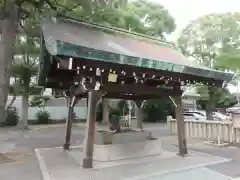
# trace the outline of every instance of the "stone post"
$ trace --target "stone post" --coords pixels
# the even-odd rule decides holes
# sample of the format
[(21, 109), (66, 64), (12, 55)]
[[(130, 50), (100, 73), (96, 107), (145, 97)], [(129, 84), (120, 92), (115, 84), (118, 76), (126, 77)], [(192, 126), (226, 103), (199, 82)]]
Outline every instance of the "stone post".
[(103, 112), (102, 119), (103, 117), (103, 122), (104, 124), (108, 124), (109, 122), (109, 100), (105, 98), (104, 98), (102, 102)]
[(128, 111), (129, 109), (128, 116), (128, 124), (130, 128), (132, 125), (132, 118), (131, 114), (132, 110), (132, 101), (130, 100), (127, 101), (128, 105)]
[(136, 100), (135, 102), (136, 106), (136, 110), (137, 124), (137, 129), (138, 127), (141, 131), (142, 130), (142, 126), (143, 116), (142, 105), (143, 107), (143, 100)]

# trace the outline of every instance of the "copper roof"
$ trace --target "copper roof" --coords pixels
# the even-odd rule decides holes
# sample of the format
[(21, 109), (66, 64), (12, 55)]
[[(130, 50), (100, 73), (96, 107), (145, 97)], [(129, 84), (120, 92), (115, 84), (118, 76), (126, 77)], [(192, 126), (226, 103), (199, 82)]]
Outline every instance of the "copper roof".
[[(113, 29), (94, 25), (88, 23), (75, 21), (73, 20), (62, 18), (58, 18), (54, 21), (44, 21), (43, 26), (42, 24), (45, 41), (54, 40), (70, 44), (102, 51), (112, 53), (134, 57), (148, 59), (164, 63), (167, 63), (183, 66), (182, 73), (195, 73), (195, 75), (204, 76), (211, 78), (212, 74), (214, 74), (214, 78), (218, 77), (225, 81), (231, 81), (232, 75), (217, 71), (200, 65), (195, 61), (190, 60), (179, 52), (172, 44), (158, 40), (145, 37), (141, 35), (136, 35), (120, 30)], [(56, 48), (52, 54), (58, 54), (57, 50)], [(202, 74), (199, 74), (199, 70), (201, 70)], [(54, 49), (49, 49), (50, 51)]]

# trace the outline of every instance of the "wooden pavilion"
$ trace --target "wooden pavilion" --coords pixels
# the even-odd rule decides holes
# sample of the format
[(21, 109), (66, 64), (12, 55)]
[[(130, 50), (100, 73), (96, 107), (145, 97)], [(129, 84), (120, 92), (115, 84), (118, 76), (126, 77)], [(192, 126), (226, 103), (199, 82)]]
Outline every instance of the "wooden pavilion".
[(223, 87), (221, 86), (232, 79), (232, 74), (225, 73), (207, 68), (187, 59), (172, 44), (138, 34), (133, 33), (119, 29), (99, 25), (92, 23), (81, 21), (60, 15), (56, 15), (47, 18), (42, 22), (41, 57), (39, 68), (38, 85), (54, 89), (55, 95), (59, 96), (63, 95), (69, 97), (69, 114), (66, 129), (66, 137), (64, 145), (64, 149), (69, 149), (70, 142), (72, 114), (73, 108), (79, 99), (86, 97), (88, 98), (87, 127), (85, 139), (83, 168), (92, 168), (92, 162), (95, 128), (96, 110), (97, 102), (102, 98), (116, 98), (136, 101), (137, 109), (137, 117), (141, 122), (141, 111), (142, 101), (152, 98), (156, 98), (160, 96), (168, 96), (172, 98), (176, 106), (176, 115), (178, 131), (178, 136), (179, 154), (183, 155), (187, 154), (187, 149), (184, 126), (182, 99), (182, 86), (189, 84), (201, 83), (211, 86)]

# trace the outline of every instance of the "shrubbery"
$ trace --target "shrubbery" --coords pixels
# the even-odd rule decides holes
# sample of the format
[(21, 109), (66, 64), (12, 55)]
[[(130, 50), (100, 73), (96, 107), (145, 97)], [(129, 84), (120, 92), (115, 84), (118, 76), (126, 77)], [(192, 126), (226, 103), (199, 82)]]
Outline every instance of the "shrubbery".
[(18, 110), (14, 107), (10, 108), (9, 108), (6, 113), (7, 113), (6, 116), (6, 118), (3, 124), (3, 126), (13, 126), (17, 125), (18, 121), (19, 121), (19, 117), (17, 111)]
[(35, 123), (40, 124), (51, 124), (52, 122), (51, 117), (49, 112), (44, 110), (41, 110), (37, 112), (36, 115), (37, 122)]

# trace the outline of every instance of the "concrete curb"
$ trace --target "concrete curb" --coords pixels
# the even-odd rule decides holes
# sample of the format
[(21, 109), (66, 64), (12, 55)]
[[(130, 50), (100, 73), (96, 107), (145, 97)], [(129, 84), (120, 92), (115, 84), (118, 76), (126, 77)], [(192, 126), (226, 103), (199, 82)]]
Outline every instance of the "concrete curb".
[(215, 174), (219, 176), (221, 176), (228, 179), (229, 180), (234, 180), (232, 177), (228, 176), (216, 171), (208, 169), (208, 168), (203, 167), (204, 170), (205, 168), (205, 170)]
[(234, 178), (231, 180), (240, 180), (240, 177), (236, 177), (238, 178)]
[[(227, 162), (229, 162), (233, 160), (231, 159), (222, 157), (209, 154), (205, 153), (195, 150), (189, 150), (188, 148), (188, 152), (192, 152), (197, 154), (201, 154), (207, 156), (218, 158), (222, 159), (223, 160), (227, 160)], [(172, 147), (178, 149), (178, 146), (174, 144), (173, 143)]]
[(37, 158), (39, 167), (42, 175), (43, 180), (52, 180), (52, 179), (47, 169), (47, 167), (40, 153), (40, 150), (38, 149), (36, 149), (34, 150)]
[[(65, 123), (61, 124), (57, 124), (45, 125), (29, 125), (30, 130), (39, 130), (43, 129), (58, 128), (65, 128)], [(78, 124), (73, 124), (73, 127), (84, 127), (84, 125)]]
[(149, 174), (151, 175), (141, 176), (142, 177), (137, 176), (132, 178), (124, 179), (127, 180), (138, 180), (150, 178), (148, 179), (152, 178), (150, 177), (159, 176), (166, 175), (179, 172), (193, 169), (200, 168), (204, 167), (205, 166), (213, 165), (226, 162), (229, 162), (229, 160), (218, 160), (220, 161), (216, 161), (211, 163), (207, 163), (191, 166), (186, 167), (177, 169), (169, 170), (170, 171), (165, 171), (157, 173)]

